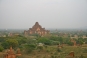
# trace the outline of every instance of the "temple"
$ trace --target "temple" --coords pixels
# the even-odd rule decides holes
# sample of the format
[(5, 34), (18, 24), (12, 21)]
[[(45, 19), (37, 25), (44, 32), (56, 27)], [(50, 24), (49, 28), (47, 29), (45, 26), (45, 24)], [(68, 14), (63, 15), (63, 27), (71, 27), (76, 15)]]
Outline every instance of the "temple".
[(31, 28), (30, 27), (28, 31), (25, 30), (24, 33), (26, 35), (38, 34), (42, 36), (50, 33), (49, 32), (48, 30), (45, 30), (45, 28), (42, 28), (41, 25), (40, 26), (38, 22), (36, 22), (34, 26)]
[(12, 48), (11, 46), (9, 50), (6, 51), (8, 52), (3, 55), (4, 57), (2, 58), (17, 58), (17, 56), (21, 56), (20, 49), (17, 50), (17, 53), (14, 53), (14, 50)]

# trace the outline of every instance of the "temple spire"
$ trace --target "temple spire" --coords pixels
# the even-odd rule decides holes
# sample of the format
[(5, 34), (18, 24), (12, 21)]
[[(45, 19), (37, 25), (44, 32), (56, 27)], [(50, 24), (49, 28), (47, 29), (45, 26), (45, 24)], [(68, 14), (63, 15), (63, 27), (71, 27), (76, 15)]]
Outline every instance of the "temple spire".
[(37, 23), (36, 21), (35, 25), (39, 25), (38, 21)]

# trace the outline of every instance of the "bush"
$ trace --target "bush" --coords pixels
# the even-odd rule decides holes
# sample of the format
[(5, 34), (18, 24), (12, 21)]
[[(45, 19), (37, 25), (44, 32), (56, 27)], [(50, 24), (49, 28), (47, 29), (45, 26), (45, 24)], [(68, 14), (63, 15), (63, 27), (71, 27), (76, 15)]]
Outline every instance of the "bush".
[(14, 48), (18, 46), (19, 44), (17, 40), (15, 39), (8, 39), (2, 43), (1, 44), (5, 49), (10, 48), (12, 46)]
[(60, 42), (58, 41), (54, 41), (53, 40), (52, 45), (59, 45)]
[(0, 47), (0, 51), (1, 53), (4, 49), (1, 45)]
[(73, 46), (75, 44), (72, 42), (67, 42), (68, 45)]
[(0, 37), (0, 42), (4, 42), (5, 40), (5, 38), (4, 37)]
[(75, 43), (82, 45), (83, 43), (83, 41), (79, 40)]
[(36, 45), (25, 45), (25, 52), (27, 53), (31, 53), (36, 47)]
[(62, 51), (59, 47), (57, 50), (58, 52), (62, 52)]
[(43, 50), (43, 46), (37, 46), (37, 49), (42, 50)]
[(86, 57), (82, 55), (78, 58), (86, 58)]
[(53, 56), (52, 54), (51, 58), (55, 58), (54, 54)]
[(8, 42), (4, 42), (0, 44), (3, 46), (4, 50), (5, 49), (9, 48), (9, 43)]
[(45, 45), (43, 46), (46, 48), (49, 46)]
[(83, 53), (87, 53), (87, 49), (86, 47), (83, 51)]
[(51, 45), (51, 40), (50, 40), (46, 38), (40, 38), (39, 40), (38, 38), (38, 43), (44, 43), (46, 45)]

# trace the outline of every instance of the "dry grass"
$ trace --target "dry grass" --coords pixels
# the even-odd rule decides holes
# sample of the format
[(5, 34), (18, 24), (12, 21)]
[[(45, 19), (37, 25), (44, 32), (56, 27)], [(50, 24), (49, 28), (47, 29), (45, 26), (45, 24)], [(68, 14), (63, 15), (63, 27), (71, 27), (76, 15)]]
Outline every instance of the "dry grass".
[[(66, 58), (64, 57), (68, 56), (68, 55), (72, 50), (75, 54), (75, 57), (73, 58), (78, 58), (82, 55), (86, 57), (84, 58), (87, 58), (87, 52), (84, 53), (84, 51), (87, 51), (87, 50), (83, 50), (86, 49), (87, 49), (87, 45), (83, 46), (74, 46), (76, 47), (70, 46), (63, 46), (65, 47), (61, 48), (61, 52), (59, 52), (57, 51), (58, 47), (56, 46), (48, 46), (46, 49), (44, 46), (44, 49), (40, 51), (36, 50), (35, 50), (31, 53), (30, 54), (26, 54), (22, 53), (22, 56), (18, 57), (19, 58), (54, 58), (52, 57), (59, 58)], [(3, 53), (5, 52), (0, 52), (0, 58), (3, 58)]]

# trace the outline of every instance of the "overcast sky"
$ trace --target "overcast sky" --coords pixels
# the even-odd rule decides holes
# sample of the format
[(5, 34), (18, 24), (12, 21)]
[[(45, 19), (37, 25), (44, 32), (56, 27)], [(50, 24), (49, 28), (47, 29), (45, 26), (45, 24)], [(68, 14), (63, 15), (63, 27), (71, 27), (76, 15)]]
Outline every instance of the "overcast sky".
[(0, 0), (0, 29), (11, 29), (9, 28), (14, 29), (23, 29), (27, 28), (27, 29), (32, 27), (35, 23), (35, 22), (39, 22), (39, 23), (42, 27), (49, 28), (87, 28), (87, 0)]

